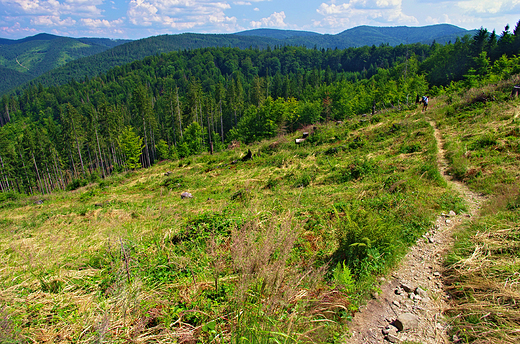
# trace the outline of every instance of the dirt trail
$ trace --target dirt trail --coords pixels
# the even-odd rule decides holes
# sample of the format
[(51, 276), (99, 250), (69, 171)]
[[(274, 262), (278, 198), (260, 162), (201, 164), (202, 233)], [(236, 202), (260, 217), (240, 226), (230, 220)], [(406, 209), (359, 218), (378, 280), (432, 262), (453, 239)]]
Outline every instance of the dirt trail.
[[(447, 173), (448, 163), (445, 157), (444, 143), (440, 132), (431, 119), (430, 124), (434, 129), (438, 150), (437, 160), (441, 174), (447, 182), (449, 187), (457, 191), (467, 202), (468, 212), (461, 214), (443, 214), (438, 217), (433, 228), (421, 238), (417, 242), (399, 264), (399, 268), (386, 280), (381, 284), (381, 293), (371, 300), (357, 312), (349, 326), (352, 336), (345, 342), (349, 344), (369, 344), (407, 341), (428, 344), (450, 343), (447, 332), (448, 325), (442, 314), (446, 308), (448, 296), (444, 291), (443, 278), (443, 258), (453, 244), (452, 233), (453, 229), (460, 223), (477, 214), (484, 197), (469, 190), (463, 183), (453, 180)], [(410, 312), (418, 322), (418, 326), (413, 329), (396, 333), (395, 327), (390, 325), (401, 315)]]

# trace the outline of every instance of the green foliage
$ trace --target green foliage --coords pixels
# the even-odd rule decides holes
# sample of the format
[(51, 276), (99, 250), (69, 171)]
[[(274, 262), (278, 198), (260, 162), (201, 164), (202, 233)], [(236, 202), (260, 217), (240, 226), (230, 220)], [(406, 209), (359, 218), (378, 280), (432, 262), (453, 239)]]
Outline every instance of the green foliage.
[(446, 212), (453, 211), (458, 214), (459, 214), (468, 210), (464, 199), (459, 196), (454, 195), (447, 192), (442, 194), (438, 200), (436, 201), (442, 211)]
[(379, 169), (379, 165), (371, 159), (361, 159), (357, 157), (345, 167), (337, 171), (335, 177), (337, 182), (342, 183), (350, 182), (350, 181), (364, 178), (365, 177), (377, 173)]
[(399, 225), (389, 218), (383, 219), (375, 213), (362, 208), (354, 209), (350, 207), (342, 208), (344, 214), (340, 214), (336, 208), (335, 211), (338, 219), (336, 233), (339, 245), (336, 255), (339, 261), (343, 261), (356, 275), (364, 278), (372, 274), (377, 274), (382, 272), (397, 259), (398, 251), (400, 244), (400, 233), (403, 233)]
[(136, 134), (131, 126), (126, 126), (123, 130), (118, 139), (119, 146), (120, 146), (122, 151), (126, 158), (125, 165), (128, 169), (134, 170), (141, 167), (140, 157), (141, 157), (143, 147), (143, 139)]
[(8, 192), (4, 192), (0, 193), (0, 203), (12, 201), (15, 201), (20, 198), (21, 195), (14, 191), (10, 191)]
[(405, 154), (418, 152), (422, 151), (422, 148), (420, 144), (418, 143), (412, 143), (410, 144), (406, 143), (401, 147), (400, 152)]
[(184, 135), (184, 139), (183, 143), (186, 143), (188, 150), (188, 155), (196, 155), (202, 152), (202, 127), (196, 122), (192, 122), (186, 129)]
[(486, 148), (490, 146), (494, 146), (497, 145), (497, 141), (493, 133), (487, 133), (483, 135), (478, 137), (471, 146), (471, 149), (481, 149)]
[(167, 142), (161, 139), (162, 140), (159, 140), (156, 146), (156, 147), (158, 154), (158, 159), (162, 160), (167, 159), (169, 159), (171, 155), (170, 152)]
[(340, 262), (338, 262), (333, 272), (333, 277), (335, 282), (341, 286), (349, 294), (353, 289), (355, 284), (355, 280), (351, 273), (350, 268), (345, 264), (345, 260)]
[(70, 191), (75, 190), (88, 184), (88, 181), (84, 179), (73, 179), (66, 187), (66, 191)]

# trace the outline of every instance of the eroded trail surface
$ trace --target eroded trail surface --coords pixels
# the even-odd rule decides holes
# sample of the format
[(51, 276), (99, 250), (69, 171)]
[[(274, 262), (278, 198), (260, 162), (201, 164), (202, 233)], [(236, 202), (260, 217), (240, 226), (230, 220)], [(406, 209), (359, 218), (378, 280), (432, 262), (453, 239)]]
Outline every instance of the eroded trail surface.
[(442, 263), (445, 255), (453, 243), (452, 234), (454, 227), (476, 215), (484, 198), (468, 189), (464, 184), (454, 180), (446, 173), (448, 165), (443, 147), (442, 135), (436, 127), (434, 121), (430, 121), (435, 133), (438, 149), (438, 155), (437, 159), (440, 171), (450, 187), (455, 190), (466, 200), (468, 207), (468, 213), (455, 214), (452, 210), (447, 214), (440, 214), (431, 230), (418, 240), (401, 262), (398, 269), (386, 280), (381, 284), (381, 293), (371, 300), (357, 312), (349, 326), (352, 336), (345, 342), (355, 344), (359, 343), (368, 344), (409, 341), (427, 344), (450, 343), (447, 332), (448, 325), (442, 314), (447, 305), (447, 295), (444, 291), (444, 287), (442, 279), (443, 267)]

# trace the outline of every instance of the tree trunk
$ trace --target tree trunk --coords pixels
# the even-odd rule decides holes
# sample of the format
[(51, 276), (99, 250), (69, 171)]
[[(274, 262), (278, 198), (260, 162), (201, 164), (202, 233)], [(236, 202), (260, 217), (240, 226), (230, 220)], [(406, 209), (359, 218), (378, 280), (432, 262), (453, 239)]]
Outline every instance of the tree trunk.
[(73, 157), (71, 148), (69, 146), (69, 155), (71, 166), (72, 166), (73, 178), (77, 178), (77, 172), (75, 167), (75, 163)]
[(8, 177), (5, 171), (5, 168), (2, 157), (0, 155), (0, 160), (3, 172), (4, 177), (6, 181), (6, 185), (8, 190), (10, 190), (10, 187)]
[(26, 167), (23, 157), (21, 153), (21, 152), (19, 153), (22, 163), (23, 167), (25, 172), (28, 185), (30, 194), (32, 195), (32, 189), (30, 181)]
[(99, 156), (101, 160), (101, 168), (103, 179), (107, 178), (106, 177), (105, 173), (103, 157), (102, 157), (100, 148), (99, 139), (97, 131), (97, 127), (95, 130), (95, 132), (97, 143), (99, 154)]
[(146, 133), (146, 130), (145, 119), (143, 115), (143, 125), (144, 141), (145, 145), (144, 150), (145, 148), (146, 161), (148, 165), (143, 167), (149, 167), (150, 165), (150, 159), (148, 145), (148, 141)]
[(221, 99), (219, 103), (220, 110), (219, 108), (220, 114), (220, 122), (221, 136), (221, 140), (223, 144), (224, 142), (224, 137), (223, 124), (222, 107), (222, 103)]
[(170, 109), (172, 122), (173, 136), (174, 142), (174, 146), (177, 146), (176, 136), (175, 125), (175, 115), (173, 107), (173, 103), (172, 98), (170, 93)]
[(76, 132), (75, 127), (74, 121), (72, 120), (73, 129), (75, 138), (79, 156), (82, 169), (83, 176), (85, 179), (85, 172), (84, 165), (81, 153), (81, 149), (80, 148), (79, 143)]
[(180, 108), (180, 104), (178, 90), (178, 86), (176, 89), (177, 111), (177, 113), (179, 121), (179, 128), (181, 139), (181, 140), (183, 139), (182, 122), (182, 118)]
[(40, 185), (40, 191), (42, 194), (46, 194), (45, 193), (43, 189), (43, 184), (42, 184), (40, 176), (35, 159), (34, 154), (35, 153), (31, 152), (34, 165), (37, 174), (38, 182), (39, 186)]

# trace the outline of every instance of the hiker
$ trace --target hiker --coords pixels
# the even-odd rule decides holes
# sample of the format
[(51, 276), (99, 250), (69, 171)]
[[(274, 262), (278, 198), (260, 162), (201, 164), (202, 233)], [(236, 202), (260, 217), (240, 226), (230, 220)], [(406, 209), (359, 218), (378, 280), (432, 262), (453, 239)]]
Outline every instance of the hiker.
[(427, 110), (428, 104), (429, 99), (428, 96), (423, 96), (421, 100), (421, 101), (423, 104), (423, 110), (421, 111), (425, 112)]

